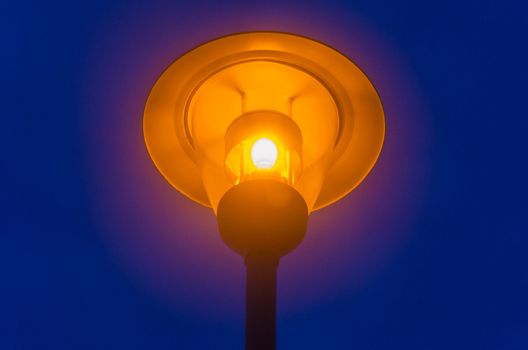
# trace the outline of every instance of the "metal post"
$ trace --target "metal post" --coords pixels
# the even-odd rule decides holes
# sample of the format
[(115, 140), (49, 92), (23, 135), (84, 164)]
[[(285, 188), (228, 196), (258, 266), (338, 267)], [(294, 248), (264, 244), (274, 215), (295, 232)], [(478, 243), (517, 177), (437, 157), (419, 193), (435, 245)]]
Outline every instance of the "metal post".
[(276, 274), (279, 258), (272, 255), (250, 255), (246, 257), (247, 276), (246, 287), (246, 350), (276, 350)]

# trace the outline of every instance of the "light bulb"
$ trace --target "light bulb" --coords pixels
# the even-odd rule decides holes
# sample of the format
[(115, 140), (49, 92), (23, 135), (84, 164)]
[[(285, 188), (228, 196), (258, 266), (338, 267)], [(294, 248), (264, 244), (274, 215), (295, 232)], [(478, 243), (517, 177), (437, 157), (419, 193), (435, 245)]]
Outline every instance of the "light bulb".
[(274, 142), (267, 138), (261, 138), (256, 141), (252, 146), (251, 153), (251, 157), (252, 161), (256, 168), (261, 169), (268, 169), (272, 168), (275, 164), (277, 160), (278, 151), (276, 146)]

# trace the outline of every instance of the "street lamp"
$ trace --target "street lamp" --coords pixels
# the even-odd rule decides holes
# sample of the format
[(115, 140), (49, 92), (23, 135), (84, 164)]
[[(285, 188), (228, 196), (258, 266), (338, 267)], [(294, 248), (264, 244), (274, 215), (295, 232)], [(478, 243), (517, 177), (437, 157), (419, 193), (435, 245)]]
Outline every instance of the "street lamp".
[(331, 47), (308, 38), (290, 34), (273, 32), (251, 32), (222, 37), (197, 47), (177, 59), (163, 72), (151, 90), (144, 111), (144, 136), (149, 153), (159, 171), (176, 189), (194, 201), (212, 208), (217, 217), (220, 235), (226, 244), (245, 259), (247, 271), (246, 326), (246, 349), (275, 349), (276, 269), (280, 258), (298, 246), (304, 238), (309, 213), (337, 201), (355, 188), (370, 171), (377, 159), (383, 143), (385, 128), (383, 109), (378, 94), (364, 73), (349, 59)]

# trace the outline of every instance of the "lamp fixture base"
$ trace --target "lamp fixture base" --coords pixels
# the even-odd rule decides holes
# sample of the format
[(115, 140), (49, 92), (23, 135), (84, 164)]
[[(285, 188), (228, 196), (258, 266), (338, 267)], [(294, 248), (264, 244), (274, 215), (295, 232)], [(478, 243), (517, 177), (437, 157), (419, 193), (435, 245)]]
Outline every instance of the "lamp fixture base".
[(226, 192), (219, 202), (217, 214), (220, 235), (226, 244), (233, 250), (244, 257), (263, 254), (281, 257), (297, 247), (302, 241), (305, 235), (308, 216), (308, 211), (306, 203), (301, 195), (293, 188), (287, 184), (276, 180), (268, 179), (256, 179), (240, 183)]

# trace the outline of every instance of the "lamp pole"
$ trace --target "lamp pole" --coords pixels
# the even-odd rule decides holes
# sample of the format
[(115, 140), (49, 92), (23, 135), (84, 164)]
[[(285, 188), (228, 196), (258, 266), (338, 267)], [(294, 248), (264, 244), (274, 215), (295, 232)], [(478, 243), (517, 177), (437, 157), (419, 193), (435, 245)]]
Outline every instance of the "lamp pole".
[(259, 254), (246, 257), (245, 262), (247, 271), (246, 278), (246, 350), (276, 350), (276, 274), (279, 261), (278, 256)]

